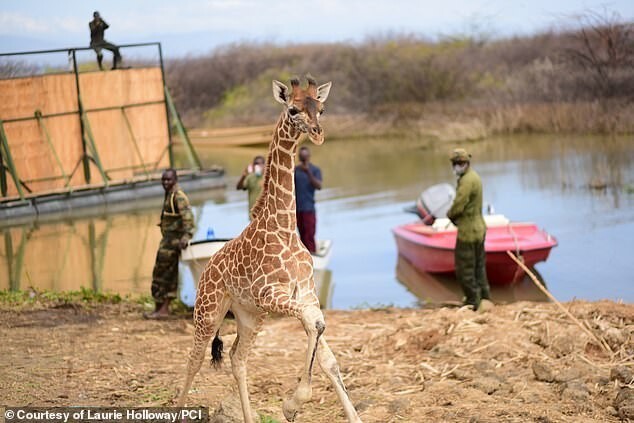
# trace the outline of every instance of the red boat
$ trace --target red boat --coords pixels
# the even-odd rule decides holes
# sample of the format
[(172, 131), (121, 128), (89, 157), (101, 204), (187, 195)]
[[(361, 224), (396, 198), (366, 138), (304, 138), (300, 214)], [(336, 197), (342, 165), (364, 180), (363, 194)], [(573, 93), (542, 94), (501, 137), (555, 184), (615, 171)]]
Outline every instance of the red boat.
[[(507, 250), (522, 257), (526, 266), (530, 269), (537, 263), (547, 259), (552, 248), (557, 245), (556, 239), (532, 223), (511, 222), (501, 215), (486, 215), (487, 230), (485, 243), (487, 276), (490, 283), (500, 285), (515, 283), (523, 278), (525, 273), (507, 254)], [(457, 230), (446, 218), (436, 219), (432, 226), (420, 222), (402, 225), (393, 229), (399, 253), (403, 256), (419, 270), (430, 273), (455, 273), (454, 252)]]

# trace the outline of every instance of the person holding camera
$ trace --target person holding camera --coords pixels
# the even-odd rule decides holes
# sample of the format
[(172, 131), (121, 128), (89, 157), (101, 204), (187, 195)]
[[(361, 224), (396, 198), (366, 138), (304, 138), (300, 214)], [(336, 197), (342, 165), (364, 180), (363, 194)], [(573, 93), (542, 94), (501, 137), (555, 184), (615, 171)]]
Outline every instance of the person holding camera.
[(94, 49), (97, 55), (97, 59), (100, 70), (103, 70), (102, 63), (103, 59), (102, 48), (110, 51), (114, 54), (112, 70), (116, 69), (120, 66), (122, 59), (119, 50), (117, 46), (105, 40), (104, 37), (105, 30), (109, 28), (109, 26), (101, 17), (98, 11), (93, 12), (93, 20), (89, 22), (89, 26), (91, 37), (90, 47)]
[(264, 180), (264, 176), (265, 160), (263, 156), (259, 155), (254, 158), (252, 163), (244, 170), (237, 184), (236, 189), (241, 190), (246, 190), (248, 193), (248, 206), (249, 220), (252, 220), (252, 209), (261, 193), (263, 188)]

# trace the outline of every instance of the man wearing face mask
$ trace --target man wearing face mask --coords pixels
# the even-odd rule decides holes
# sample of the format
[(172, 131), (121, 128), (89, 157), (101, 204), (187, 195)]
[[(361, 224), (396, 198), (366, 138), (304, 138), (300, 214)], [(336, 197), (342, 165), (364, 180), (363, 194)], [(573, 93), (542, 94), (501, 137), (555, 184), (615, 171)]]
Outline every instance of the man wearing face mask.
[(453, 170), (458, 179), (457, 183), (456, 196), (447, 216), (458, 229), (457, 239), (455, 249), (455, 265), (457, 278), (461, 284), (465, 297), (465, 305), (470, 305), (475, 310), (491, 307), (489, 287), (486, 275), (484, 242), (486, 233), (486, 227), (482, 213), (482, 185), (480, 177), (470, 166), (471, 155), (464, 149), (459, 148), (452, 151), (450, 158)]
[(242, 174), (237, 184), (236, 189), (241, 190), (248, 190), (248, 203), (249, 219), (252, 220), (251, 211), (262, 191), (263, 187), (264, 179), (263, 177), (265, 164), (265, 160), (263, 156), (259, 155), (254, 158), (253, 163), (246, 168)]

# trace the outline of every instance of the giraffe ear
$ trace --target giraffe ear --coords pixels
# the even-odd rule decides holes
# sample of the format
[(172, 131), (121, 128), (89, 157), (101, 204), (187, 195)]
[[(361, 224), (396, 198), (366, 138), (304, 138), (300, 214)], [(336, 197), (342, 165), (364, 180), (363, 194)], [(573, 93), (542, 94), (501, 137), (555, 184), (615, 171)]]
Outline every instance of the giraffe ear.
[(289, 98), (289, 91), (288, 87), (284, 84), (274, 79), (272, 83), (273, 95), (274, 99), (280, 103), (287, 105)]
[(316, 100), (321, 101), (319, 102), (324, 103), (328, 97), (332, 84), (332, 82), (329, 82), (322, 85), (317, 88), (317, 93)]

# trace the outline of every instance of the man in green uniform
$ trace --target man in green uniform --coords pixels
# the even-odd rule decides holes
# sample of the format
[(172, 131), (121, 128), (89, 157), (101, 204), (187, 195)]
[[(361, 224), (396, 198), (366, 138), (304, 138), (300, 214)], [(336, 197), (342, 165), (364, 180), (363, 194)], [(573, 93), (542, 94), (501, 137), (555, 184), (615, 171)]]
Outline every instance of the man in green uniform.
[(262, 191), (264, 180), (263, 176), (265, 164), (265, 160), (263, 156), (259, 155), (254, 158), (253, 163), (246, 168), (240, 178), (237, 184), (236, 189), (248, 191), (248, 203), (249, 219), (252, 220), (251, 211)]
[(101, 17), (98, 11), (93, 12), (93, 20), (89, 22), (89, 27), (91, 36), (90, 47), (94, 49), (97, 55), (97, 59), (100, 70), (103, 70), (103, 64), (102, 66), (103, 56), (102, 50), (105, 49), (113, 52), (114, 57), (113, 60), (113, 65), (112, 69), (116, 69), (121, 64), (122, 58), (117, 46), (105, 40), (104, 37), (105, 30), (109, 28), (109, 26)]
[(490, 299), (489, 285), (486, 276), (484, 243), (486, 232), (486, 227), (482, 213), (482, 185), (480, 177), (470, 166), (471, 155), (466, 150), (459, 148), (453, 151), (450, 158), (454, 172), (458, 178), (456, 196), (447, 216), (458, 229), (457, 240), (455, 248), (455, 265), (457, 278), (461, 284), (465, 297), (465, 305), (471, 305), (475, 311), (482, 305), (487, 307), (491, 306)]
[(176, 296), (178, 281), (178, 263), (181, 250), (186, 248), (193, 235), (194, 229), (194, 220), (188, 198), (177, 184), (177, 174), (175, 170), (170, 168), (163, 172), (161, 182), (165, 191), (165, 195), (161, 217), (160, 225), (162, 237), (157, 254), (152, 277), (151, 294), (155, 301), (155, 311), (145, 317), (152, 318), (161, 318), (169, 315), (169, 304)]

